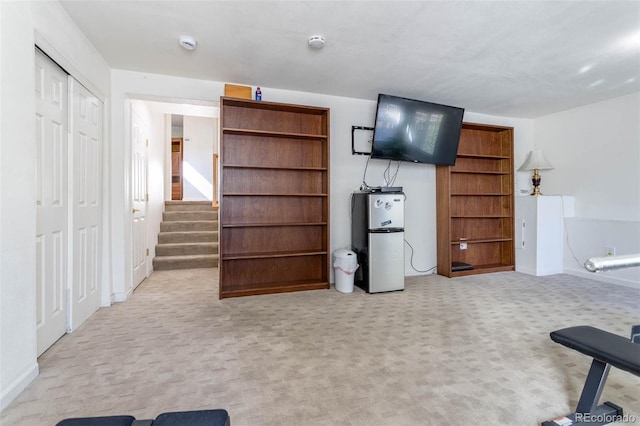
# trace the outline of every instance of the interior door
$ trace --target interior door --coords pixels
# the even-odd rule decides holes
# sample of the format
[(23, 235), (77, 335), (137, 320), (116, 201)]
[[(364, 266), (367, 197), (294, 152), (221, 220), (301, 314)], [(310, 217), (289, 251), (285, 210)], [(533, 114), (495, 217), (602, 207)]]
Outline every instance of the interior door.
[(133, 258), (133, 288), (137, 287), (147, 276), (147, 258), (146, 225), (147, 185), (147, 134), (146, 125), (132, 107), (131, 109), (131, 131), (132, 153), (132, 207), (133, 205), (132, 218)]
[(182, 200), (183, 196), (183, 178), (182, 174), (183, 158), (183, 138), (172, 138), (171, 143), (171, 173), (172, 177), (171, 184), (171, 200)]
[(36, 217), (36, 282), (37, 354), (41, 354), (66, 332), (67, 324), (68, 204), (68, 87), (67, 74), (40, 51), (36, 49), (35, 74), (37, 158)]
[(73, 171), (73, 193), (72, 197), (73, 209), (72, 231), (73, 235), (73, 274), (70, 313), (70, 331), (72, 331), (96, 311), (100, 305), (100, 291), (99, 286), (102, 230), (101, 223), (102, 181), (102, 129), (103, 103), (77, 81), (71, 80), (70, 85), (72, 93)]

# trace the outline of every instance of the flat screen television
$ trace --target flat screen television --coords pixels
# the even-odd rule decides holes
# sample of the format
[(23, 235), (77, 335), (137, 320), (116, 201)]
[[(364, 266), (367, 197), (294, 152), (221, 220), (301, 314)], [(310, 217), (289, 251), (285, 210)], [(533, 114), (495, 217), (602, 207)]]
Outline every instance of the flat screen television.
[(464, 112), (463, 108), (444, 105), (383, 94), (379, 94), (374, 129), (371, 154), (371, 158), (441, 165), (455, 165)]

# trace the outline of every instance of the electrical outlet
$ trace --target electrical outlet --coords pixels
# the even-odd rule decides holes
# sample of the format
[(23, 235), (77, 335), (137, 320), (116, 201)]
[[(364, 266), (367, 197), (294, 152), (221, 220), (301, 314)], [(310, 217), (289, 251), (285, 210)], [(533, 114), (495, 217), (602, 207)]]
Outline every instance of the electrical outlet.
[(460, 250), (466, 250), (467, 248), (467, 243), (460, 243)]
[(615, 256), (616, 254), (616, 249), (615, 247), (607, 246), (603, 249), (605, 249), (605, 255), (608, 256)]

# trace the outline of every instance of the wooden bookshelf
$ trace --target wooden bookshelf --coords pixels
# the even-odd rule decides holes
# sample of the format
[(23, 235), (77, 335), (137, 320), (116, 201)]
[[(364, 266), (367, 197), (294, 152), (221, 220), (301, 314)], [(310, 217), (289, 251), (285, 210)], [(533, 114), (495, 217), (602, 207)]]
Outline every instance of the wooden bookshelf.
[[(436, 166), (437, 216), (437, 273), (450, 277), (483, 273), (513, 270), (515, 265), (514, 236), (513, 128), (464, 122), (455, 166)], [(472, 265), (473, 269), (461, 271), (452, 271), (452, 262), (461, 262)], [(460, 249), (463, 243), (467, 245), (467, 249)]]
[(222, 128), (220, 166), (221, 174), (220, 223), (220, 298), (315, 289), (329, 288), (329, 109), (324, 108), (222, 97), (221, 102)]

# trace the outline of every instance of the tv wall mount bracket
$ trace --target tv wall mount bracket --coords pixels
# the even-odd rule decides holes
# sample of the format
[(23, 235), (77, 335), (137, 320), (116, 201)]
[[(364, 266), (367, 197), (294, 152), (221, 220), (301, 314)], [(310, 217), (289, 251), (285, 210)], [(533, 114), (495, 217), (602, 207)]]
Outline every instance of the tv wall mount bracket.
[[(371, 146), (373, 135), (374, 127), (352, 126), (351, 134), (352, 150), (352, 155), (371, 155)], [(362, 151), (364, 145), (365, 149), (368, 145), (369, 151)], [(356, 149), (356, 138), (360, 142)], [(364, 136), (362, 137), (356, 137), (356, 131), (358, 131), (358, 136)], [(365, 139), (366, 143), (363, 142)], [(364, 134), (366, 132), (369, 134)]]

